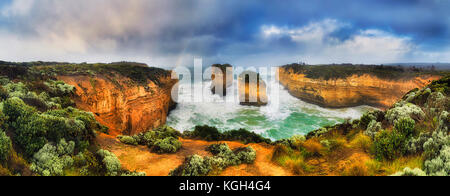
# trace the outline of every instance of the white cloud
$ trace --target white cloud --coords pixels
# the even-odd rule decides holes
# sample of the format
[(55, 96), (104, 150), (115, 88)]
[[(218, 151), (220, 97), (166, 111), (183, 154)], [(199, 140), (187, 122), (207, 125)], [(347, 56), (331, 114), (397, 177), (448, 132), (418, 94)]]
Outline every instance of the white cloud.
[(404, 36), (399, 36), (377, 29), (370, 29), (362, 30), (352, 35), (347, 39), (341, 40), (333, 36), (332, 34), (351, 25), (331, 19), (326, 19), (318, 22), (313, 22), (301, 27), (293, 28), (273, 26), (263, 26), (261, 31), (265, 39), (277, 39), (283, 36), (288, 36), (292, 41), (296, 43), (298, 47), (297, 56), (300, 56), (310, 63), (342, 63), (346, 62), (357, 63), (382, 63), (398, 61), (402, 61), (407, 54), (408, 54), (417, 47), (412, 43), (411, 38)]

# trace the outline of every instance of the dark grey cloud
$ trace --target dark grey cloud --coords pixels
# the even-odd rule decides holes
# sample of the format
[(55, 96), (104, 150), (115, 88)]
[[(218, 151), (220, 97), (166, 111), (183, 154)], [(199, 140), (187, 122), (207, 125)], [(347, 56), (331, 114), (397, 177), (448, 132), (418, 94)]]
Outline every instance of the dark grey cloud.
[[(0, 58), (7, 60), (44, 60), (97, 61), (133, 60), (161, 66), (183, 64), (192, 64), (193, 57), (204, 57), (206, 63), (230, 63), (258, 65), (268, 62), (274, 64), (302, 60), (314, 63), (353, 62), (381, 63), (391, 61), (450, 61), (450, 15), (448, 11), (450, 7), (450, 0), (405, 0), (395, 1), (385, 0), (375, 1), (361, 0), (357, 1), (343, 0), (338, 1), (328, 0), (303, 1), (295, 0), (272, 1), (268, 0), (229, 0), (225, 1), (213, 0), (76, 0), (12, 0), (11, 2), (0, 4), (0, 40), (13, 47), (0, 50)], [(281, 32), (265, 35), (264, 28), (272, 27)], [(386, 44), (384, 51), (375, 51), (382, 48), (382, 44)], [(355, 51), (350, 47), (362, 47)]]

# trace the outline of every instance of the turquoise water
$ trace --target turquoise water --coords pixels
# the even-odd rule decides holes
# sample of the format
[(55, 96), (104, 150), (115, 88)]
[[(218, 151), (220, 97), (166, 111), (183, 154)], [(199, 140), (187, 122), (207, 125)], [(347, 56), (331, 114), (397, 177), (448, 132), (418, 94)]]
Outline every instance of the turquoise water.
[[(372, 109), (367, 106), (339, 109), (328, 109), (304, 102), (290, 95), (286, 90), (282, 89), (277, 92), (268, 92), (269, 98), (269, 105), (261, 107), (242, 106), (237, 102), (225, 102), (219, 95), (213, 95), (209, 89), (211, 83), (206, 81), (202, 83), (204, 87), (203, 92), (205, 101), (194, 103), (179, 103), (176, 109), (169, 114), (167, 124), (181, 131), (191, 130), (197, 125), (207, 125), (217, 127), (219, 130), (224, 131), (242, 128), (255, 132), (273, 140), (288, 138), (294, 135), (300, 134), (304, 135), (312, 131), (324, 126), (337, 124), (342, 122), (346, 119), (357, 119), (366, 111)], [(279, 95), (278, 99), (271, 100), (275, 93)], [(180, 92), (180, 97), (189, 95), (185, 95)]]

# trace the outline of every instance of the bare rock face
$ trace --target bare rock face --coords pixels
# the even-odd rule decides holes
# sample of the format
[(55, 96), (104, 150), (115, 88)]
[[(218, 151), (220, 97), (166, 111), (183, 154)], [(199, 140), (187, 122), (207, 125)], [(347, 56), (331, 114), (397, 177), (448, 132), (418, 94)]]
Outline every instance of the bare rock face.
[(289, 69), (283, 68), (279, 68), (279, 81), (290, 93), (290, 94), (307, 102), (330, 108), (350, 107), (362, 105), (367, 105), (384, 109), (388, 108), (401, 98), (406, 93), (415, 88), (423, 88), (434, 80), (438, 80), (442, 76), (432, 75), (425, 75), (416, 77), (391, 80), (392, 79), (382, 79), (369, 73), (361, 75), (353, 75), (345, 78), (333, 79), (309, 78), (304, 74), (300, 73), (296, 73)]
[(238, 87), (240, 104), (242, 105), (255, 106), (262, 106), (267, 105), (268, 101), (268, 99), (266, 89), (267, 88), (265, 82), (261, 79), (260, 78), (259, 74), (251, 71), (245, 71), (239, 75), (238, 82)]
[(171, 98), (171, 90), (177, 81), (173, 80), (169, 77), (160, 77), (160, 85), (150, 82), (145, 86), (135, 84), (128, 78), (118, 75), (106, 77), (98, 73), (95, 77), (82, 75), (72, 76), (59, 76), (58, 79), (76, 87), (76, 95), (75, 100), (77, 107), (93, 113), (98, 121), (110, 129), (110, 134), (115, 136), (120, 134), (127, 135), (131, 135), (146, 131), (149, 129), (155, 128), (165, 124), (167, 116), (171, 107), (175, 105)]
[(214, 64), (213, 66), (212, 64), (212, 74), (211, 78), (212, 80), (212, 84), (211, 89), (213, 94), (218, 94), (222, 96), (226, 96), (228, 87), (232, 86), (234, 78), (233, 72), (233, 68), (231, 65), (227, 64), (222, 65), (218, 64)]

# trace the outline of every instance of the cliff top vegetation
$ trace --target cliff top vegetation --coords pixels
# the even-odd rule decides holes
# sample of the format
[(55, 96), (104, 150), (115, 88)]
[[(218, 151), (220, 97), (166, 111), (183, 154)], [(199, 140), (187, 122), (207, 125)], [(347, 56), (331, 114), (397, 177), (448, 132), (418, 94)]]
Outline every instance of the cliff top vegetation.
[(441, 75), (443, 76), (449, 73), (449, 71), (439, 71), (432, 68), (423, 68), (411, 67), (397, 66), (375, 65), (365, 65), (343, 64), (315, 65), (311, 65), (297, 64), (296, 63), (283, 66), (281, 67), (294, 73), (300, 73), (304, 74), (309, 78), (317, 79), (321, 78), (326, 80), (333, 79), (340, 79), (349, 77), (353, 75), (357, 75), (360, 76), (364, 74), (370, 74), (383, 79), (402, 79), (414, 77), (427, 74), (437, 75)]
[(32, 62), (20, 63), (0, 61), (0, 75), (4, 75), (11, 79), (26, 79), (28, 80), (37, 78), (46, 79), (50, 78), (53, 79), (59, 75), (87, 75), (94, 76), (98, 74), (103, 74), (111, 77), (118, 74), (131, 79), (134, 82), (139, 85), (146, 85), (150, 81), (158, 85), (161, 85), (160, 80), (161, 77), (169, 77), (171, 72), (160, 68), (149, 67), (145, 64), (132, 62), (118, 62), (106, 64), (102, 63), (91, 64), (83, 63), (79, 64), (59, 62)]

